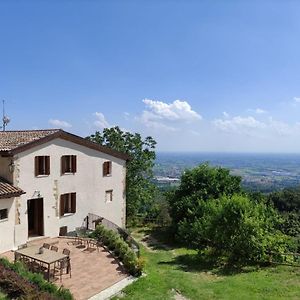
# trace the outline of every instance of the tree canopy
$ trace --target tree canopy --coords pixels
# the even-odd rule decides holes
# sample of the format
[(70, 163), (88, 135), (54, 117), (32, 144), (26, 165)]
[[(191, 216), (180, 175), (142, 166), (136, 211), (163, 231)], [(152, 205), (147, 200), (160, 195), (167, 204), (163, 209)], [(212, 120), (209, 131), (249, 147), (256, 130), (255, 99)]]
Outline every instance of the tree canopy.
[(118, 151), (120, 151), (129, 155), (131, 159), (127, 163), (126, 186), (126, 211), (127, 219), (132, 219), (137, 213), (146, 213), (149, 206), (152, 200), (155, 187), (151, 182), (153, 175), (152, 169), (154, 164), (155, 156), (155, 147), (156, 143), (154, 139), (149, 136), (144, 139), (143, 140), (140, 134), (123, 131), (118, 126), (110, 128), (106, 128), (101, 132), (97, 131), (87, 138), (92, 141), (109, 147)]
[(197, 249), (201, 252), (211, 253), (211, 257), (224, 259), (229, 263), (246, 263), (265, 259), (269, 251), (280, 253), (286, 249), (289, 239), (279, 230), (282, 220), (275, 209), (267, 204), (263, 197), (258, 194), (254, 194), (249, 197), (241, 190), (241, 178), (230, 174), (228, 169), (217, 167), (212, 167), (207, 164), (203, 164), (193, 169), (188, 170), (182, 175), (180, 186), (168, 196), (170, 211), (176, 236), (182, 242)]
[(201, 201), (202, 213), (192, 221), (185, 219), (179, 223), (179, 228), (178, 235), (190, 245), (192, 245), (199, 250), (211, 249), (212, 253), (215, 258), (222, 258), (227, 260), (229, 264), (239, 263), (258, 262), (266, 259), (270, 251), (278, 253), (283, 252), (286, 248), (288, 238), (276, 228), (281, 221), (280, 217), (275, 210), (262, 203), (256, 203), (250, 200), (247, 196), (239, 195), (232, 196), (224, 196), (217, 200)]
[(241, 192), (241, 177), (231, 175), (229, 170), (221, 167), (213, 167), (206, 164), (202, 164), (195, 168), (184, 172), (181, 177), (181, 184), (174, 192), (170, 193), (169, 197), (170, 212), (175, 226), (185, 218), (192, 219), (200, 213), (201, 209), (201, 200), (207, 201), (209, 199), (217, 199), (224, 195), (231, 195)]

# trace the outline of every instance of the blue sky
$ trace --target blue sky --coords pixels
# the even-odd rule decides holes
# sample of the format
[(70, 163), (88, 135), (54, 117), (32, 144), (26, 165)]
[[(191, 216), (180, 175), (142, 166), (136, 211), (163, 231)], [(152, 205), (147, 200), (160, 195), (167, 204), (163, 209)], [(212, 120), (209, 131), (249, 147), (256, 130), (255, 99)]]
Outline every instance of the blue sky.
[(37, 129), (59, 127), (79, 135), (85, 136), (104, 127), (117, 125), (126, 130), (153, 136), (158, 142), (157, 150), (170, 151), (290, 152), (300, 152), (300, 1), (77, 1), (2, 1), (0, 3), (0, 99), (5, 99), (7, 112), (12, 121), (7, 129)]

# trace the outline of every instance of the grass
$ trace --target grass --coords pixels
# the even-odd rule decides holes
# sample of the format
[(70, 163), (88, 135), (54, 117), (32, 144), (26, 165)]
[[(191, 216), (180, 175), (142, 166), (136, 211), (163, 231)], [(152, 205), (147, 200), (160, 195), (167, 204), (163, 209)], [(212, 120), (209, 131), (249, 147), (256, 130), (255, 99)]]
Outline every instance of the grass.
[(7, 300), (8, 299), (5, 293), (1, 291), (1, 288), (0, 291), (0, 300)]
[[(200, 262), (196, 252), (195, 251), (177, 247), (173, 244), (168, 244), (168, 247), (164, 247), (165, 241), (159, 240), (164, 243), (156, 243), (152, 239), (152, 245), (151, 249), (142, 246), (142, 255), (146, 260), (146, 264), (145, 271), (147, 275), (126, 288), (123, 292), (122, 299), (138, 300), (173, 299), (176, 291), (189, 299), (256, 299), (300, 299), (300, 268), (286, 266), (262, 267), (256, 266), (245, 268), (241, 270), (222, 270)], [(150, 233), (147, 229), (133, 230), (133, 235), (136, 239), (141, 241), (145, 235)], [(155, 232), (151, 235), (157, 239), (166, 238), (166, 235), (160, 235)]]

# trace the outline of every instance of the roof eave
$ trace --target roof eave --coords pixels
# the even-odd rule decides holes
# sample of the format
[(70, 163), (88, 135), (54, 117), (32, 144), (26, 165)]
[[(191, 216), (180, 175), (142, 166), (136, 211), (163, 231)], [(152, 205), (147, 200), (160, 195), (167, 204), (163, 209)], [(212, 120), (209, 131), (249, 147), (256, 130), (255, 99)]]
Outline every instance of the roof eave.
[(76, 135), (67, 132), (60, 130), (54, 133), (47, 136), (31, 142), (20, 146), (9, 151), (0, 151), (0, 154), (4, 156), (12, 156), (30, 149), (38, 145), (43, 144), (52, 140), (56, 138), (59, 138), (70, 141), (95, 150), (121, 159), (127, 161), (131, 160), (130, 156), (122, 152), (120, 152), (93, 142)]
[(4, 199), (18, 197), (24, 194), (26, 194), (26, 192), (22, 191), (13, 193), (2, 194), (0, 195), (0, 199)]

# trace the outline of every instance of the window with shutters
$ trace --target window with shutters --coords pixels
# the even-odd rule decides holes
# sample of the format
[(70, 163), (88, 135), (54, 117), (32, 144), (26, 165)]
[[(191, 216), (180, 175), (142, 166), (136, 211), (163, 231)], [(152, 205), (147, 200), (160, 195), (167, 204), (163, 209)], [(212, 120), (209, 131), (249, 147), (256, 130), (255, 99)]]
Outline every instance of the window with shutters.
[(75, 155), (65, 155), (61, 157), (61, 170), (62, 174), (69, 173), (76, 173), (77, 169), (77, 159)]
[(36, 156), (35, 159), (35, 176), (44, 175), (50, 175), (50, 156)]
[(65, 193), (67, 194), (62, 194), (60, 198), (60, 216), (64, 216), (69, 214), (73, 214), (76, 213), (76, 193)]
[(105, 193), (105, 200), (108, 204), (108, 202), (112, 202), (113, 198), (113, 190), (107, 190)]
[(111, 161), (107, 161), (103, 163), (103, 176), (111, 176), (112, 170), (112, 163)]
[(0, 221), (4, 221), (8, 219), (8, 209), (0, 209)]

